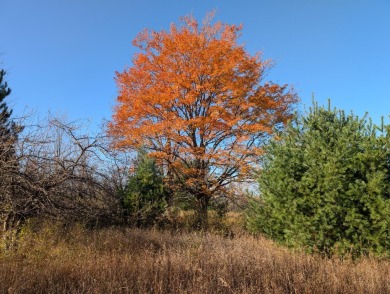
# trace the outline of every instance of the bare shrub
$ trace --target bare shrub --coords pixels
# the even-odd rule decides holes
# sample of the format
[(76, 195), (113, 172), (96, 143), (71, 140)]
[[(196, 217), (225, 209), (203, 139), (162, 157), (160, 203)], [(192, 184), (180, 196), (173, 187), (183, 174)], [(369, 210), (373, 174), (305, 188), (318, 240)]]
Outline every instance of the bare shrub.
[(0, 155), (1, 176), (2, 182), (1, 187), (2, 191), (0, 201), (0, 214), (3, 225), (3, 231), (9, 234), (28, 218), (39, 216), (43, 218), (60, 219), (66, 222), (80, 221), (90, 224), (100, 224), (115, 223), (120, 221), (121, 214), (118, 195), (117, 191), (123, 188), (126, 177), (126, 169), (119, 156), (109, 151), (106, 137), (100, 134), (91, 136), (81, 128), (81, 123), (70, 122), (50, 116), (42, 122), (31, 123), (31, 119), (24, 118), (18, 123), (25, 126), (16, 142), (1, 142), (1, 151), (6, 152), (12, 149), (14, 156), (10, 159)]

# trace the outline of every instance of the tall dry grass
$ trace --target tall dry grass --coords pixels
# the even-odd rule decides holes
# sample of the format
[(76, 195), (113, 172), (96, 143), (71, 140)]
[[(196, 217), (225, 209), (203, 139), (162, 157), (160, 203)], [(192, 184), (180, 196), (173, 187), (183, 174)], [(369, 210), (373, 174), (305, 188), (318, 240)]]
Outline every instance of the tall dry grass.
[(242, 235), (232, 239), (212, 234), (186, 233), (174, 233), (167, 231), (128, 229), (108, 229), (91, 231), (78, 227), (67, 229), (46, 226), (38, 231), (28, 230), (22, 233), (18, 251), (0, 254), (0, 293), (356, 293), (390, 293), (390, 261), (368, 258), (357, 261), (333, 259), (328, 259), (291, 252), (275, 245), (268, 240)]

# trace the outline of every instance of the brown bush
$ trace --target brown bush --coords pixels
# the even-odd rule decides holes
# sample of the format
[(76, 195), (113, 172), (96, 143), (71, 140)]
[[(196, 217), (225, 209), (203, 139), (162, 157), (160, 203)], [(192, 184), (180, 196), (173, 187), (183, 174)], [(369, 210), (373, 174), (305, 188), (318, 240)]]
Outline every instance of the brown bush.
[(3, 247), (12, 248), (17, 240), (18, 231), (25, 221), (31, 218), (53, 219), (69, 222), (83, 222), (93, 226), (102, 226), (117, 223), (122, 221), (121, 207), (118, 193), (123, 187), (127, 177), (127, 155), (111, 152), (108, 148), (109, 138), (101, 134), (89, 135), (88, 129), (83, 125), (50, 116), (41, 121), (34, 117), (23, 117), (18, 120), (18, 125), (24, 125), (23, 132), (19, 132), (17, 138), (6, 140), (0, 139), (0, 228), (6, 241)]

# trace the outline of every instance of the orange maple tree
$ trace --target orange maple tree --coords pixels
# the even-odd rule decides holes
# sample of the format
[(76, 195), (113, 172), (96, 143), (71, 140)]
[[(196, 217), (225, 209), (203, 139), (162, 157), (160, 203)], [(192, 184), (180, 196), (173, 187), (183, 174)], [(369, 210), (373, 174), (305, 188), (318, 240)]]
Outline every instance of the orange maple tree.
[(151, 151), (150, 155), (155, 157), (164, 167), (170, 183), (180, 190), (184, 190), (194, 196), (197, 202), (198, 216), (202, 226), (207, 226), (207, 208), (210, 200), (214, 195), (226, 193), (226, 187), (234, 181), (244, 181), (250, 178), (254, 169), (258, 163), (264, 141), (272, 134), (275, 128), (282, 127), (292, 115), (292, 107), (298, 99), (296, 94), (285, 85), (261, 82), (265, 72), (271, 65), (271, 61), (262, 61), (260, 52), (252, 57), (243, 46), (237, 43), (242, 27), (212, 21), (213, 17), (209, 15), (200, 25), (192, 16), (183, 17), (179, 26), (172, 24), (169, 31), (155, 31), (145, 30), (138, 35), (132, 43), (140, 50), (133, 58), (133, 65), (120, 73), (116, 73), (119, 93), (112, 121), (109, 125), (109, 132), (116, 138), (114, 148), (136, 148), (143, 146)]

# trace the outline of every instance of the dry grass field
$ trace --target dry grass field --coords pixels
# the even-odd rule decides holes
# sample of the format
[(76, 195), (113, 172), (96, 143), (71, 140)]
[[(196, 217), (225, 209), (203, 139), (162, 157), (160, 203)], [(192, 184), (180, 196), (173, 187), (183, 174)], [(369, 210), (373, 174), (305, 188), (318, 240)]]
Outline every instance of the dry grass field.
[(275, 245), (271, 241), (238, 233), (233, 239), (214, 234), (207, 234), (135, 229), (118, 229), (114, 228), (90, 231), (78, 226), (66, 229), (56, 226), (46, 226), (37, 230), (27, 230), (22, 233), (19, 247), (17, 251), (0, 254), (0, 293), (356, 293), (390, 293), (390, 261), (371, 258), (365, 258), (358, 261), (322, 258), (293, 252)]

